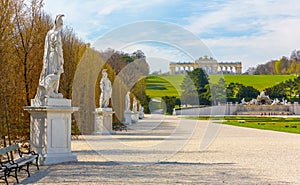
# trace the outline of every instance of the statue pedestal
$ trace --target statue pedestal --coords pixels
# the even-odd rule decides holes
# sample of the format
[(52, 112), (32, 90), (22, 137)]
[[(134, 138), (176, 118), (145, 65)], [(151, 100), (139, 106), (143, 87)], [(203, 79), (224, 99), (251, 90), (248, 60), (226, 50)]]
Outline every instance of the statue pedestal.
[(139, 111), (139, 119), (143, 119), (144, 117), (144, 112), (143, 111)]
[(139, 112), (135, 111), (137, 112), (132, 112), (131, 118), (132, 122), (133, 123), (137, 123), (139, 119)]
[(124, 114), (125, 124), (130, 125), (132, 125), (132, 116), (133, 112), (129, 110), (125, 111)]
[(111, 108), (96, 108), (94, 113), (95, 115), (94, 131), (93, 134), (96, 135), (108, 135), (115, 134), (115, 133), (112, 129), (112, 116), (114, 113)]
[(30, 142), (31, 150), (36, 151), (39, 155), (39, 163), (42, 165), (47, 165), (65, 162), (73, 161), (77, 161), (77, 157), (71, 153), (71, 115), (74, 111), (78, 111), (78, 107), (71, 107), (71, 100), (67, 99), (60, 99), (48, 98), (46, 106), (27, 106), (23, 108), (30, 113)]

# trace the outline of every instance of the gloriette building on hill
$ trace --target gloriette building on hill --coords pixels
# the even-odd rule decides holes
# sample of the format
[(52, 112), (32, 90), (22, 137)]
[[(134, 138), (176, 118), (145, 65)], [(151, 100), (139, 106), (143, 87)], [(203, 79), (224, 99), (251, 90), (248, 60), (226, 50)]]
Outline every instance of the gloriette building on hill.
[(217, 63), (219, 62), (215, 59), (211, 57), (203, 56), (205, 57), (201, 57), (193, 62), (194, 63), (173, 63), (173, 62), (169, 64), (170, 74), (182, 74), (186, 71), (191, 71), (197, 68), (201, 68), (205, 70), (207, 74), (215, 74), (219, 73), (228, 74), (241, 74), (242, 72), (242, 63), (240, 62), (223, 62)]

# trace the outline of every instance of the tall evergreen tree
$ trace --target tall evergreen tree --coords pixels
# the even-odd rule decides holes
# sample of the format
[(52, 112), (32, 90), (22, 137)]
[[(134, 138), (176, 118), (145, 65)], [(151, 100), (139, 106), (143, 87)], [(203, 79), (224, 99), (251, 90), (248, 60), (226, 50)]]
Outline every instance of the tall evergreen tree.
[(190, 72), (188, 72), (181, 85), (181, 88), (184, 90), (182, 94), (181, 99), (183, 104), (187, 104), (196, 105), (200, 104), (209, 105), (210, 103), (209, 98), (208, 100), (206, 96), (207, 88), (208, 83), (209, 85), (208, 77), (204, 70), (200, 68), (197, 68)]

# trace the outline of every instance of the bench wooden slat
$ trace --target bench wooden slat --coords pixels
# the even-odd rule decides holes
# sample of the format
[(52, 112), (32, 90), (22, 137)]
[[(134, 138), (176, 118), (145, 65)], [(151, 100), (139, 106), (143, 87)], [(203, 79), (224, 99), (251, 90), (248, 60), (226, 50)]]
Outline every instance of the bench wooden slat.
[(0, 172), (3, 172), (7, 169), (5, 167), (1, 167), (0, 170)]
[(25, 158), (20, 158), (14, 161), (16, 163), (20, 166), (22, 166), (28, 163), (28, 162), (32, 162), (37, 159), (36, 158), (35, 156), (31, 157)]
[(19, 149), (19, 144), (13, 144), (13, 145), (6, 147), (0, 149), (0, 155), (5, 155), (5, 154), (14, 150)]
[(8, 169), (14, 168), (18, 167), (17, 164), (5, 163), (7, 164), (3, 164), (3, 166), (4, 166)]

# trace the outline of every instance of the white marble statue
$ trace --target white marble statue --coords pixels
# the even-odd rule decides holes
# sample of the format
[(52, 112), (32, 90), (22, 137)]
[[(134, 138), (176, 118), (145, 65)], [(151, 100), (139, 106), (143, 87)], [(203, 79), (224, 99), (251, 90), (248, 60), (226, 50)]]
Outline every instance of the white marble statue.
[(256, 99), (252, 99), (249, 103), (251, 105), (257, 105), (257, 100)]
[(277, 105), (281, 102), (276, 98), (275, 98), (272, 103), (271, 105)]
[(144, 110), (143, 106), (140, 104), (139, 105), (139, 112), (143, 112)]
[(137, 101), (135, 97), (133, 99), (133, 106), (132, 111), (134, 112), (138, 112), (137, 109)]
[(270, 99), (269, 96), (268, 97), (265, 93), (265, 91), (263, 91), (259, 94), (261, 95), (258, 95), (258, 98), (265, 98)]
[(40, 75), (38, 87), (36, 95), (34, 101), (33, 106), (39, 106), (45, 104), (45, 98), (63, 98), (62, 94), (58, 92), (59, 86), (60, 75), (64, 72), (63, 65), (64, 63), (61, 36), (61, 31), (63, 24), (62, 16), (65, 16), (61, 14), (56, 16), (55, 21), (54, 27), (50, 30), (48, 32), (45, 39), (44, 52), (43, 63), (43, 67)]
[(241, 101), (241, 105), (245, 105), (249, 103), (245, 101), (245, 99), (244, 97)]
[(287, 105), (287, 101), (283, 96), (282, 101), (283, 106), (284, 105)]
[(100, 108), (107, 108), (109, 104), (109, 100), (111, 97), (112, 93), (112, 89), (111, 82), (108, 78), (107, 75), (108, 77), (106, 70), (107, 72), (107, 69), (103, 69), (102, 72), (102, 77), (100, 83), (101, 94), (100, 97), (99, 102)]
[(174, 107), (173, 110), (172, 115), (175, 116), (176, 116), (176, 109)]
[(266, 91), (262, 91), (258, 97), (262, 97), (260, 98), (266, 97), (265, 92)]
[(126, 96), (125, 97), (125, 111), (130, 111), (130, 92), (127, 92)]
[(140, 103), (139, 106), (139, 119), (143, 119), (144, 117), (144, 109), (142, 105)]

